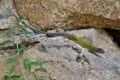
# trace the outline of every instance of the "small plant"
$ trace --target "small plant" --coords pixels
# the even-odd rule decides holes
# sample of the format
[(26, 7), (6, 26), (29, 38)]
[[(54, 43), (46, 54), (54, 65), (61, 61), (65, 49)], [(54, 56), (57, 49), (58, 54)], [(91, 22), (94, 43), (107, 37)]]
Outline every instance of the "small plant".
[(32, 34), (32, 32), (28, 31), (24, 28), (19, 28), (18, 30), (21, 32), (19, 33), (20, 35), (25, 34)]
[(20, 19), (18, 19), (18, 22), (22, 23), (29, 19), (30, 18), (26, 15), (27, 16), (24, 16)]
[[(39, 62), (34, 61), (30, 61), (29, 58), (25, 58), (22, 63), (20, 56), (21, 57), (27, 49), (28, 48), (24, 45), (20, 46), (20, 49), (17, 42), (16, 44), (17, 48), (17, 54), (18, 58), (10, 57), (6, 60), (6, 64), (11, 64), (11, 63), (14, 65), (10, 66), (10, 67), (8, 71), (7, 71), (5, 76), (4, 76), (3, 80), (31, 80), (31, 78), (30, 78), (32, 75), (33, 74), (38, 71), (41, 71), (47, 73), (47, 70), (44, 68), (43, 67), (44, 64), (48, 62), (49, 61), (44, 60)], [(19, 62), (21, 70), (24, 77), (23, 79), (22, 77), (18, 75), (14, 75), (14, 72), (16, 68), (16, 64), (14, 63), (17, 63), (18, 64)], [(26, 34), (24, 35), (28, 34), (32, 34), (32, 33), (28, 31), (24, 28), (19, 28), (20, 34), (19, 32), (20, 36), (22, 34)], [(7, 40), (5, 41), (1, 43), (0, 42), (0, 46), (3, 46), (8, 45), (13, 43), (13, 41), (11, 40)], [(15, 32), (13, 30), (9, 30), (6, 32), (6, 36), (9, 36)], [(25, 16), (26, 17), (24, 17), (18, 21), (23, 22), (27, 19), (29, 18)], [(22, 70), (25, 69), (25, 70), (29, 75), (29, 78), (27, 78), (24, 71)], [(33, 80), (44, 80), (46, 79), (40, 78), (36, 78)], [(32, 66), (36, 66), (36, 68), (35, 69), (31, 71), (32, 67)]]

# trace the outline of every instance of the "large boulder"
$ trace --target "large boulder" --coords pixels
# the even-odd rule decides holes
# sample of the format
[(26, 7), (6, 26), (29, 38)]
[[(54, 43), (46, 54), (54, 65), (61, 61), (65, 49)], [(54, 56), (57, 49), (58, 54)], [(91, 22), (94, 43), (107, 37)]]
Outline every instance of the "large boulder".
[[(44, 74), (40, 72), (38, 72), (31, 78), (38, 77), (43, 77), (47, 80), (95, 80), (119, 80), (120, 78), (120, 49), (112, 40), (112, 39), (104, 30), (100, 29), (84, 29), (82, 30), (70, 31), (67, 33), (71, 33), (76, 35), (82, 39), (92, 44), (105, 50), (105, 54), (98, 54), (99, 56), (93, 55), (95, 54), (90, 53), (84, 48), (83, 48), (79, 45), (76, 44), (72, 41), (62, 37), (48, 38), (43, 39), (45, 38), (40, 39), (40, 41), (44, 46), (46, 50), (46, 52), (41, 50), (41, 44), (39, 44), (33, 47), (28, 49), (23, 55), (21, 58), (22, 61), (24, 58), (28, 58), (32, 61), (37, 61), (46, 60), (50, 61), (43, 66), (48, 70), (48, 74)], [(77, 17), (81, 20), (82, 16), (79, 18), (81, 14), (79, 14), (79, 10), (75, 10), (78, 12), (78, 16), (74, 10), (72, 11), (73, 8), (68, 6), (68, 4), (75, 4), (73, 3), (78, 1), (74, 0), (70, 3), (67, 3), (71, 0), (66, 1), (66, 8), (67, 13), (65, 13), (65, 15), (60, 15), (64, 13), (57, 13), (62, 8), (57, 9), (53, 9), (56, 7), (63, 7), (55, 4), (58, 3), (54, 0), (39, 0), (37, 2), (41, 1), (41, 3), (47, 6), (48, 6), (48, 12), (54, 17), (51, 19), (49, 15), (45, 14), (46, 17), (40, 18), (35, 18), (35, 13), (38, 10), (38, 14), (42, 14), (43, 13), (39, 13), (39, 10), (35, 8), (32, 12), (34, 12), (33, 17), (33, 19), (32, 18), (31, 14), (29, 14), (30, 18), (31, 24), (35, 25), (35, 23), (31, 21), (32, 19), (34, 22), (34, 19), (38, 19), (38, 23), (39, 21), (43, 24), (36, 24), (37, 25), (36, 26), (45, 25), (45, 21), (47, 26), (48, 24), (49, 26), (49, 22), (46, 22), (47, 18), (52, 20), (54, 20), (53, 23), (51, 22), (52, 27), (54, 23), (56, 27), (60, 27), (59, 26), (56, 21), (59, 23), (64, 23), (62, 27), (63, 27), (68, 24), (68, 30), (71, 24), (72, 25), (70, 29), (77, 27), (78, 29), (77, 25), (81, 24)], [(9, 49), (6, 48), (5, 50), (1, 49), (0, 52), (0, 79), (2, 80), (4, 75), (5, 75), (9, 68), (10, 68), (11, 64), (7, 65), (8, 64), (5, 64), (6, 57), (10, 57), (10, 55), (16, 56), (16, 54), (13, 55), (14, 51), (16, 51), (16, 48), (15, 50)], [(114, 26), (110, 26), (109, 28), (119, 29), (119, 25), (117, 22), (117, 17), (112, 18), (111, 16), (109, 19), (111, 23), (111, 25), (117, 25), (118, 27)], [(7, 3), (8, 4), (10, 3), (8, 2), (13, 0), (0, 0), (4, 5), (0, 5), (0, 14), (4, 15), (4, 11), (3, 9)], [(19, 75), (22, 76), (21, 69), (20, 71), (20, 67), (17, 63), (17, 68), (13, 74)], [(74, 44), (73, 48), (74, 47), (79, 47), (80, 51), (78, 52), (71, 47), (68, 47), (72, 45)], [(28, 5), (25, 7), (30, 6), (28, 3), (30, 4), (27, 0), (21, 3)], [(5, 21), (4, 19), (9, 20), (7, 19), (11, 17), (3, 17), (2, 16), (1, 21)], [(101, 17), (98, 17), (98, 19), (109, 20), (103, 16)], [(49, 6), (53, 5), (51, 4), (53, 4), (54, 6), (50, 13)], [(20, 16), (24, 16), (27, 11), (25, 13), (23, 9), (23, 13), (19, 13), (22, 15)], [(75, 19), (74, 17), (68, 17), (73, 15), (74, 13), (76, 15)], [(41, 9), (46, 11), (44, 12), (47, 13), (46, 7)], [(42, 26), (43, 29), (47, 28), (50, 29), (46, 26)], [(86, 17), (85, 20), (88, 20), (91, 19)], [(30, 0), (33, 1), (30, 3), (37, 1), (37, 0)], [(50, 3), (49, 3), (50, 1), (54, 1), (56, 2)], [(47, 2), (51, 5), (47, 5), (46, 2)], [(96, 19), (96, 24), (98, 24), (98, 22)], [(104, 22), (103, 20), (103, 24), (108, 24)], [(114, 24), (113, 24), (115, 20), (116, 23), (117, 24)], [(77, 2), (81, 2), (83, 1), (81, 0)], [(87, 13), (86, 16), (90, 16)], [(68, 23), (72, 21), (72, 24)], [(102, 29), (105, 26), (101, 26)], [(93, 17), (93, 22), (95, 21)], [(95, 27), (99, 27), (94, 25), (93, 25)], [(67, 21), (66, 24), (64, 21)], [(111, 1), (113, 0), (110, 0), (107, 2)], [(66, 19), (64, 16), (66, 15)], [(59, 17), (61, 18), (57, 18), (57, 16)], [(44, 23), (41, 22), (42, 21), (42, 19)], [(64, 20), (62, 21), (60, 22), (60, 20)], [(85, 0), (82, 2), (86, 1), (87, 0)], [(10, 7), (10, 4), (9, 6), (6, 7)], [(29, 9), (28, 7), (26, 10)], [(86, 4), (82, 5), (85, 6), (85, 5)], [(3, 27), (0, 28), (3, 29)], [(64, 5), (64, 0), (63, 3)], [(30, 9), (32, 8), (31, 6)], [(35, 12), (33, 11), (36, 10)], [(73, 12), (68, 12), (71, 11)], [(53, 14), (54, 11), (54, 16)], [(102, 21), (100, 24), (101, 25)], [(7, 24), (6, 22), (5, 25)]]
[[(31, 60), (29, 61), (39, 61), (46, 60), (50, 61), (43, 66), (47, 69), (48, 73), (37, 72), (30, 78), (33, 80), (34, 77), (42, 77), (46, 79), (47, 80), (119, 80), (120, 78), (120, 51), (116, 44), (112, 42), (112, 40), (110, 36), (105, 32), (103, 30), (89, 29), (83, 29), (85, 30), (73, 31), (68, 32), (74, 34), (75, 34), (81, 38), (89, 42), (90, 43), (102, 48), (105, 50), (105, 54), (98, 54), (102, 56), (100, 57), (88, 52), (85, 48), (83, 48), (79, 45), (76, 44), (72, 41), (62, 37), (48, 38), (44, 38), (40, 39), (41, 44), (39, 44), (33, 47), (28, 49), (23, 55), (21, 58), (21, 61), (23, 61), (23, 59), (28, 58)], [(10, 64), (8, 65), (4, 63), (5, 61), (5, 59), (3, 57), (1, 61), (0, 59), (0, 79), (2, 80), (3, 77), (11, 65)], [(17, 75), (23, 76), (20, 69), (20, 67), (17, 63), (17, 67), (14, 73)], [(72, 45), (74, 45), (73, 47), (79, 47), (80, 49), (80, 51), (78, 52), (72, 48), (71, 44)], [(44, 46), (45, 47), (41, 46), (42, 43)], [(84, 54), (85, 57), (81, 56)], [(87, 61), (88, 59), (88, 63)], [(27, 76), (27, 73), (26, 74)]]
[(85, 28), (89, 27), (102, 28), (109, 28), (116, 29), (120, 30), (120, 0), (24, 0), (26, 1), (20, 0), (14, 0), (14, 6), (17, 10), (20, 15), (21, 16), (28, 15), (30, 19), (31, 24), (36, 27), (42, 29), (50, 29), (57, 28), (72, 29)]

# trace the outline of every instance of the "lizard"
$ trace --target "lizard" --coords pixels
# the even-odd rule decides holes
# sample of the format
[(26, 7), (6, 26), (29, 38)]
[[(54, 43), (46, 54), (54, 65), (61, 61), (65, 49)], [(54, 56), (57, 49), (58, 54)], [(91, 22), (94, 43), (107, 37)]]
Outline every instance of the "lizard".
[[(115, 32), (119, 32), (120, 28), (120, 15), (119, 0), (115, 0), (111, 1), (107, 0), (102, 1), (100, 0), (90, 0), (92, 1), (84, 0), (73, 0), (75, 1), (67, 0), (62, 0), (64, 1), (58, 0), (25, 0), (27, 1), (19, 0), (13, 0), (13, 5), (20, 17), (21, 16), (27, 15), (29, 16), (29, 20), (32, 26), (34, 26), (34, 27), (42, 30), (43, 31), (47, 31), (47, 30), (60, 28), (66, 30), (70, 30), (86, 28), (90, 28), (103, 29), (113, 29), (111, 33), (110, 31), (110, 35), (112, 34), (114, 38), (114, 33), (113, 34), (114, 29), (116, 30)], [(115, 40), (119, 45), (119, 40), (120, 34), (116, 34), (115, 33)], [(106, 31), (109, 32), (108, 30)], [(117, 35), (117, 38), (116, 36)]]
[[(93, 45), (89, 43), (84, 41), (75, 35), (73, 34), (64, 33), (56, 32), (51, 33), (51, 32), (42, 31), (39, 29), (35, 27), (34, 27), (31, 25), (26, 21), (22, 22), (23, 25), (31, 29), (31, 31), (32, 29), (34, 33), (37, 34), (47, 34), (45, 35), (49, 37), (62, 36), (71, 40), (85, 48), (89, 50), (88, 51), (94, 54), (99, 53), (104, 53), (104, 50), (100, 48), (96, 47)], [(14, 15), (17, 19), (20, 19), (20, 16), (16, 13), (18, 12), (8, 9), (7, 9), (10, 13)]]

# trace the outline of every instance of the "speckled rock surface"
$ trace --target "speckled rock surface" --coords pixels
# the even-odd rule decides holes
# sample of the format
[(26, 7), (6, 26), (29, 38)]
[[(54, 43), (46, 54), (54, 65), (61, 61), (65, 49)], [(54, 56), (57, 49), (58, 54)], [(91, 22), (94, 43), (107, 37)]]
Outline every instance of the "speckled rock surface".
[(120, 0), (48, 0), (25, 0), (27, 1), (19, 0), (14, 0), (15, 7), (20, 15), (22, 16), (27, 15), (30, 17), (30, 21), (32, 25), (38, 28), (43, 29), (51, 29), (61, 27), (59, 28), (70, 29), (74, 29), (90, 27), (101, 28), (109, 28), (116, 29), (120, 30)]
[[(102, 54), (103, 57), (102, 58), (94, 55), (95, 54), (90, 53), (84, 48), (65, 38), (61, 37), (49, 38), (45, 38), (41, 41), (40, 41), (41, 43), (27, 50), (21, 58), (22, 61), (24, 58), (28, 58), (32, 61), (37, 61), (46, 60), (50, 61), (43, 66), (47, 69), (48, 73), (44, 73), (40, 72), (35, 73), (31, 78), (38, 77), (42, 77), (46, 79), (47, 80), (88, 80), (119, 80), (120, 78), (120, 50), (115, 43), (112, 42), (112, 38), (105, 32), (101, 29), (100, 30), (92, 29), (82, 29), (84, 30), (75, 31), (71, 31), (67, 33), (71, 33), (75, 34), (81, 38), (95, 45), (95, 46), (103, 48), (105, 50), (105, 54)], [(4, 63), (5, 59), (1, 64), (0, 62), (0, 80), (4, 75), (4, 74), (8, 69), (10, 65), (7, 65), (7, 67)], [(18, 64), (15, 73), (15, 74), (22, 75), (19, 65)], [(73, 45), (80, 48), (80, 52), (79, 53), (74, 50), (70, 45)], [(89, 65), (86, 61), (84, 57), (81, 56), (84, 54), (86, 58), (89, 62)], [(41, 44), (43, 44), (45, 49), (41, 49)], [(80, 57), (82, 58), (77, 58)]]
[(7, 15), (8, 13), (7, 14), (5, 8), (13, 8), (13, 0), (0, 0), (0, 14), (3, 15)]
[(8, 12), (6, 8), (11, 8), (12, 10), (13, 6), (13, 1), (11, 0), (0, 0), (0, 37), (5, 37), (6, 35), (6, 29), (15, 28), (17, 23), (16, 17), (12, 15)]
[(0, 15), (0, 29), (9, 29), (15, 27), (16, 23), (17, 22), (15, 17), (13, 16), (6, 16)]
[[(79, 53), (74, 50), (70, 47), (64, 45), (68, 45), (73, 44), (73, 42), (64, 38), (60, 37), (55, 38), (51, 39), (47, 39), (43, 40), (42, 44), (46, 46), (48, 52), (41, 52), (40, 47), (40, 46), (35, 47), (27, 51), (25, 57), (28, 57), (27, 53), (28, 54), (34, 55), (34, 54), (31, 53), (35, 52), (36, 55), (38, 60), (46, 60), (51, 61), (43, 66), (48, 70), (48, 74), (42, 74), (41, 72), (41, 76), (44, 76), (45, 79), (46, 77), (46, 80), (54, 79), (57, 80), (119, 80), (120, 76), (120, 50), (115, 43), (112, 42), (112, 39), (107, 33), (100, 29), (101, 30), (91, 29), (82, 29), (84, 30), (75, 31), (71, 31), (68, 33), (72, 33), (89, 42), (92, 44), (96, 45), (95, 46), (103, 48), (105, 50), (105, 54), (102, 55), (106, 56), (106, 58), (102, 58), (98, 57), (93, 54), (90, 53), (85, 49), (81, 47), (80, 46), (81, 52), (82, 53)], [(78, 56), (82, 55), (80, 54), (85, 54), (86, 58), (90, 61), (90, 64), (84, 61), (84, 58), (81, 59), (83, 60), (77, 61)], [(33, 58), (32, 56), (31, 59), (35, 59), (35, 55)], [(39, 74), (36, 74), (36, 76), (40, 76)], [(62, 47), (57, 47), (57, 46), (61, 46)], [(76, 44), (75, 46), (77, 46)], [(50, 46), (52, 47), (49, 47)]]
[[(32, 78), (37, 77), (42, 77), (46, 79), (47, 80), (119, 80), (120, 78), (120, 48), (113, 42), (111, 37), (105, 32), (101, 29), (84, 29), (82, 30), (78, 30), (70, 31), (67, 33), (71, 33), (76, 35), (92, 44), (105, 50), (105, 54), (101, 54), (102, 58), (94, 55), (95, 54), (90, 53), (84, 48), (65, 38), (61, 37), (50, 38), (46, 38), (41, 41), (40, 41), (44, 46), (45, 50), (41, 49), (41, 44), (37, 44), (36, 46), (29, 48), (21, 58), (22, 61), (24, 58), (28, 58), (32, 61), (37, 61), (46, 60), (50, 61), (43, 66), (47, 69), (48, 73), (37, 72), (34, 76), (30, 77)], [(66, 21), (67, 15), (65, 19), (64, 16), (60, 15), (65, 13), (59, 13), (59, 9), (60, 11), (62, 6), (56, 5), (60, 8), (56, 10), (54, 7), (50, 10), (49, 11), (49, 7), (58, 0), (52, 0), (54, 2), (49, 5), (47, 5), (46, 1), (47, 2), (50, 4), (49, 2), (50, 0), (41, 0), (43, 4), (47, 6), (48, 6), (48, 12), (52, 14), (48, 15), (46, 15), (48, 19), (48, 23), (50, 18), (51, 19), (54, 21), (49, 23), (51, 23), (51, 25), (55, 22), (56, 25), (54, 26), (58, 26), (63, 25), (63, 26), (68, 25), (70, 28), (69, 24), (56, 24), (56, 23), (61, 21), (61, 23), (65, 21)], [(4, 50), (0, 50), (0, 80), (2, 80), (4, 75), (5, 75), (6, 71), (10, 68), (11, 64), (7, 65), (5, 63), (6, 57), (10, 57), (11, 53), (14, 56), (12, 52), (16, 51), (17, 50), (7, 49), (6, 51)], [(78, 0), (67, 0), (67, 1), (66, 5), (68, 13), (69, 13), (69, 10), (73, 12), (72, 13), (74, 12), (74, 8), (67, 6), (68, 4), (72, 4), (75, 8), (77, 5), (74, 5)], [(4, 5), (10, 4), (12, 0), (0, 0), (0, 5), (1, 5), (1, 2), (5, 4), (3, 5), (2, 3), (2, 6), (0, 6), (0, 14), (3, 15), (5, 14), (3, 9)], [(21, 70), (19, 65), (17, 65), (15, 72), (15, 74), (22, 76)], [(116, 22), (117, 17), (112, 15), (113, 16), (108, 16), (107, 18), (110, 18), (111, 17), (110, 22), (112, 22), (113, 21), (111, 24), (112, 26), (114, 23), (114, 21)], [(41, 21), (42, 19), (44, 23), (40, 22), (37, 26), (41, 25), (45, 25), (48, 24), (47, 21), (40, 17)], [(71, 47), (71, 45), (74, 47), (79, 47), (80, 51), (78, 52)], [(75, 24), (77, 23), (80, 23), (79, 21), (77, 22), (74, 20), (74, 15), (71, 19), (70, 24), (72, 20)], [(109, 0), (111, 4), (115, 2), (113, 1), (118, 1), (117, 5), (119, 5), (119, 0)], [(103, 23), (105, 24), (107, 22), (102, 21), (103, 19), (107, 19), (106, 18), (102, 18), (100, 25)], [(85, 4), (84, 1), (90, 1), (88, 0), (80, 0), (80, 2)], [(89, 13), (89, 10), (86, 10), (86, 9), (82, 11)], [(116, 6), (111, 6), (110, 9), (112, 12), (112, 9)], [(77, 14), (75, 18), (77, 20), (78, 15), (82, 15), (81, 14)], [(43, 9), (43, 11), (46, 11), (46, 7), (41, 9)], [(96, 1), (96, 3), (99, 0), (91, 0), (90, 2), (92, 1)], [(56, 15), (51, 18), (51, 17), (53, 13)], [(89, 62), (89, 65), (86, 61), (86, 58)], [(99, 1), (100, 1), (104, 4), (103, 0), (100, 0)], [(119, 27), (119, 23), (116, 23), (118, 25), (117, 30)], [(36, 0), (28, 0), (31, 1), (38, 1)], [(64, 3), (65, 0), (60, 0)], [(84, 6), (88, 7), (89, 6), (83, 5), (80, 6)], [(94, 15), (100, 15), (96, 12), (95, 13), (97, 14)], [(33, 14), (33, 19), (31, 20), (34, 20), (34, 16)], [(62, 19), (60, 19), (56, 17), (60, 17)], [(105, 26), (104, 25), (100, 27), (100, 28)], [(85, 57), (82, 56), (84, 53)], [(109, 3), (105, 4), (107, 5), (108, 4), (109, 6)], [(113, 27), (116, 29), (116, 26)], [(17, 0), (15, 1), (19, 1), (21, 0)], [(26, 2), (26, 4), (28, 3), (30, 2)], [(107, 16), (103, 16), (101, 17), (105, 17)], [(1, 21), (4, 19), (3, 17)], [(110, 26), (110, 28), (114, 28), (112, 27)], [(71, 24), (74, 26), (76, 26), (75, 25)], [(108, 1), (106, 0), (104, 0), (104, 1)], [(84, 19), (86, 19), (85, 16)], [(97, 22), (99, 20), (98, 18)], [(93, 4), (92, 2), (91, 5)], [(79, 8), (78, 11), (79, 13)], [(24, 10), (23, 13), (24, 15)]]

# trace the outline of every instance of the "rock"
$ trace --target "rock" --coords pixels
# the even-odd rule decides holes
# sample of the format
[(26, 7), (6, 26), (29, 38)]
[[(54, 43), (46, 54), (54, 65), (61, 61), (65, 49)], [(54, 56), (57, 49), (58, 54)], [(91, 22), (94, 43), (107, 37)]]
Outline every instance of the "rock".
[(0, 35), (0, 37), (4, 37), (6, 34), (6, 29), (8, 29), (15, 28), (17, 23), (16, 17), (15, 16), (10, 14), (7, 10), (6, 8), (13, 8), (13, 4), (12, 0), (1, 0), (0, 3), (0, 33), (3, 33), (1, 34)]
[[(71, 41), (65, 38), (61, 37), (47, 38), (42, 40), (40, 44), (36, 45), (36, 46), (29, 49), (25, 52), (21, 59), (21, 62), (24, 58), (28, 58), (32, 61), (37, 61), (46, 60), (50, 61), (43, 66), (47, 69), (48, 73), (37, 72), (34, 76), (39, 77), (43, 76), (46, 80), (68, 80), (119, 80), (120, 76), (120, 57), (119, 59), (120, 54), (120, 50), (116, 44), (114, 43), (113, 43), (112, 39), (105, 31), (101, 29), (95, 30), (97, 29), (84, 29), (82, 30), (74, 31), (70, 31), (67, 33), (72, 33), (89, 42), (92, 44), (96, 45), (96, 46), (104, 49), (105, 50), (105, 54), (98, 54), (102, 56), (100, 57), (99, 57), (91, 53), (90, 53), (85, 49)], [(5, 67), (4, 63), (0, 63), (0, 69), (1, 73), (0, 78), (4, 76), (3, 75), (2, 73), (5, 73), (10, 65), (6, 66)], [(73, 50), (71, 46), (75, 46), (80, 48), (80, 52), (75, 52), (77, 51)], [(17, 68), (15, 72), (16, 74), (21, 75), (19, 65), (17, 65)], [(85, 60), (86, 58), (89, 62), (89, 65)], [(85, 57), (81, 57), (84, 53)], [(76, 59), (80, 56), (79, 60)], [(44, 49), (43, 50), (43, 46), (40, 45), (44, 45)], [(81, 58), (83, 59), (80, 59)]]
[(115, 42), (120, 46), (120, 30), (107, 29), (103, 29), (106, 31), (113, 37)]
[(28, 15), (30, 19), (31, 24), (36, 27), (45, 30), (57, 28), (70, 29), (89, 28), (87, 27), (104, 28), (110, 28), (120, 30), (120, 1), (118, 0), (51, 0), (38, 0), (40, 1), (32, 0), (34, 1), (30, 0), (23, 1), (21, 0), (12, 0), (14, 1), (14, 5), (21, 17), (22, 16)]
[[(98, 53), (97, 56), (91, 53), (90, 53), (84, 48), (74, 43), (74, 42), (62, 37), (46, 38), (45, 38), (40, 41), (41, 43), (35, 46), (33, 46), (26, 51), (21, 58), (22, 62), (24, 58), (28, 58), (32, 61), (37, 61), (46, 60), (50, 61), (43, 66), (47, 69), (48, 73), (37, 72), (34, 76), (30, 77), (32, 78), (37, 77), (43, 77), (47, 80), (96, 80), (119, 80), (120, 78), (120, 48), (114, 43), (113, 43), (112, 39), (104, 30), (100, 29), (95, 29), (91, 28), (93, 29), (84, 29), (80, 30), (68, 31), (68, 33), (71, 33), (76, 35), (92, 44), (105, 50), (105, 54), (102, 54)], [(78, 14), (74, 13), (76, 16), (74, 19), (74, 17), (68, 17), (73, 15), (74, 9), (74, 7), (80, 6), (81, 6), (83, 5), (75, 5), (73, 8), (72, 6), (70, 7), (68, 6), (69, 4), (74, 5), (74, 1), (76, 4), (77, 0), (75, 0), (72, 2), (70, 2), (71, 0), (66, 1), (66, 8), (68, 12), (66, 12), (71, 14), (68, 14), (70, 15), (65, 17), (60, 14), (64, 14), (64, 13), (60, 13), (62, 8), (61, 9), (62, 6), (56, 5), (57, 2), (55, 0), (51, 0), (54, 1), (51, 5), (47, 5), (46, 1), (41, 0), (42, 5), (44, 3), (45, 8), (43, 6), (43, 12), (45, 9), (45, 14), (47, 12), (46, 8), (48, 8), (50, 15), (45, 15), (48, 17), (38, 18), (34, 18), (39, 20), (38, 21), (38, 26), (42, 25), (46, 25), (50, 24), (51, 23), (52, 28), (54, 24), (57, 28), (61, 25), (70, 27), (72, 25), (73, 25), (71, 29), (76, 27), (77, 29), (77, 25), (81, 24), (80, 21), (76, 22), (78, 16), (79, 16), (79, 9), (76, 10)], [(10, 56), (10, 52), (12, 53), (13, 51), (16, 53), (16, 50), (8, 49), (8, 50), (7, 54), (5, 51), (1, 50), (0, 49), (0, 53), (4, 53), (0, 56), (0, 78), (1, 80), (12, 64), (6, 65), (5, 63), (6, 57)], [(105, 18), (107, 17), (105, 16), (99, 17), (97, 18), (101, 20), (100, 21), (104, 20), (104, 19), (111, 22), (110, 24), (114, 26), (113, 27), (109, 26), (109, 28), (119, 29), (119, 17), (113, 16), (113, 14), (111, 13), (112, 16), (108, 16), (109, 20)], [(22, 76), (21, 70), (19, 65), (18, 64), (14, 73), (18, 75)], [(3, 6), (9, 4), (13, 0), (0, 0), (0, 4), (1, 6), (1, 2), (6, 4), (2, 5)], [(4, 13), (3, 7), (0, 6), (3, 12), (3, 13), (0, 12), (2, 16), (3, 17)], [(68, 21), (64, 24), (57, 24), (57, 20), (58, 22), (59, 23), (64, 23), (65, 20), (67, 19)], [(102, 21), (104, 22), (100, 22), (100, 24), (102, 28), (104, 27), (101, 23), (106, 24), (106, 22)], [(51, 10), (49, 10), (49, 7), (54, 3), (55, 3)], [(82, 4), (87, 0), (82, 0), (78, 2), (81, 2)], [(26, 2), (22, 2), (22, 4), (26, 3), (26, 6), (29, 2), (27, 0)], [(40, 25), (42, 18), (44, 23)], [(112, 2), (111, 3), (118, 0), (116, 0), (112, 1), (113, 0), (108, 0)], [(89, 11), (87, 7), (85, 10), (86, 11), (84, 12)], [(113, 8), (111, 6), (110, 10), (112, 11)], [(32, 0), (30, 1), (34, 2), (37, 0)], [(60, 0), (63, 1), (63, 6), (64, 7), (64, 0)], [(1, 18), (2, 21), (6, 17)], [(12, 55), (14, 56), (12, 57), (16, 57), (16, 54)], [(116, 4), (117, 5), (119, 4), (119, 0)], [(85, 4), (82, 6), (88, 7)], [(87, 18), (90, 15), (86, 14)], [(52, 22), (49, 23), (49, 19), (51, 22), (52, 19), (53, 24)], [(50, 2), (49, 0), (47, 0), (48, 4)], [(70, 23), (69, 24), (69, 20), (69, 19), (66, 18), (68, 18), (70, 18)], [(83, 19), (89, 19), (84, 17)], [(96, 16), (98, 16), (97, 13), (96, 11)], [(51, 15), (52, 16), (54, 17), (51, 19)], [(19, 1), (21, 0), (15, 0), (17, 1), (15, 2)], [(36, 15), (33, 15), (33, 19), (34, 17)], [(96, 18), (92, 20), (93, 22)], [(105, 5), (104, 1), (106, 0), (104, 0), (103, 3)], [(44, 29), (44, 26), (41, 27)], [(110, 5), (107, 2), (106, 6), (107, 4)], [(57, 18), (57, 16), (59, 17), (61, 18)], [(55, 8), (59, 7), (58, 9)], [(94, 15), (91, 16), (95, 17)], [(102, 2), (102, 0), (99, 1)], [(113, 7), (115, 7), (114, 4)], [(120, 9), (116, 10), (119, 11), (119, 10)], [(33, 20), (32, 17), (31, 20)], [(45, 27), (49, 28), (46, 26), (45, 26)], [(69, 11), (73, 10), (70, 12)], [(24, 15), (24, 10), (23, 13)], [(6, 16), (6, 11), (5, 14)], [(22, 17), (22, 12), (21, 15)], [(40, 22), (39, 21), (40, 18)]]
[(3, 29), (8, 29), (12, 28), (16, 26), (17, 21), (15, 16), (6, 16), (0, 15), (0, 27), (1, 31)]
[(14, 1), (10, 0), (5, 1), (7, 0), (1, 0), (0, 3), (0, 14), (3, 15), (8, 15), (8, 13), (7, 13), (5, 8), (13, 8), (13, 2)]

